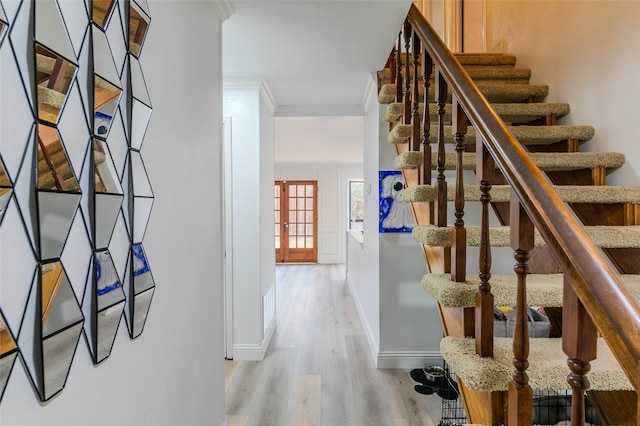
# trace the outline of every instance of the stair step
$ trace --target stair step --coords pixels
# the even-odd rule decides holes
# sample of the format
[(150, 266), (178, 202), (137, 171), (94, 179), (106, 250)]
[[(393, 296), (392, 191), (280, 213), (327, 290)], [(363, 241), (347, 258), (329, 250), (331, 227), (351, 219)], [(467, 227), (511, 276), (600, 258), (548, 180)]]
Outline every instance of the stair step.
[[(585, 226), (584, 230), (598, 248), (640, 248), (640, 226)], [(413, 238), (420, 243), (433, 247), (451, 247), (453, 227), (439, 227), (432, 225), (416, 225), (413, 229), (412, 234)], [(491, 226), (490, 231), (490, 243), (492, 247), (510, 247), (510, 226)], [(467, 246), (478, 247), (480, 243), (480, 226), (465, 226), (467, 237)], [(545, 242), (536, 230), (535, 237), (535, 247), (541, 247), (547, 246)]]
[[(624, 165), (625, 159), (624, 154), (613, 152), (574, 152), (572, 153), (530, 153), (529, 156), (538, 167), (544, 171), (566, 171), (586, 169), (603, 168), (618, 168)], [(420, 167), (422, 160), (422, 153), (415, 151), (407, 151), (397, 156), (394, 161), (395, 168), (401, 170), (412, 169)], [(475, 170), (476, 164), (476, 153), (463, 153), (463, 166), (464, 170)], [(445, 170), (455, 170), (456, 160), (456, 152), (447, 152), (445, 155)], [(431, 160), (432, 169), (436, 169), (437, 163), (437, 153), (433, 151)]]
[[(586, 186), (563, 185), (554, 187), (556, 192), (565, 203), (597, 203), (608, 204), (619, 203), (640, 204), (640, 186)], [(419, 185), (406, 188), (402, 194), (404, 202), (430, 202), (435, 201), (435, 187), (428, 185)], [(491, 202), (508, 202), (510, 198), (510, 185), (493, 185), (491, 191)], [(480, 201), (481, 192), (479, 185), (465, 184), (464, 189), (465, 201)], [(447, 188), (447, 199), (453, 202), (455, 194), (455, 185), (449, 184)]]
[[(580, 141), (586, 141), (591, 139), (595, 132), (593, 126), (581, 126), (556, 125), (552, 126), (507, 126), (515, 138), (521, 143), (525, 145), (546, 145), (560, 142), (572, 139)], [(407, 143), (411, 135), (411, 125), (407, 124), (398, 124), (388, 133), (388, 140), (390, 143), (397, 144)], [(469, 126), (465, 138), (464, 144), (476, 144), (476, 134), (474, 126)], [(444, 126), (445, 144), (452, 144), (455, 142), (451, 126)], [(430, 125), (430, 143), (436, 143), (439, 130), (437, 125)]]
[[(561, 117), (566, 115), (570, 112), (570, 108), (569, 104), (563, 103), (494, 103), (490, 105), (505, 123), (527, 123), (553, 115), (557, 117)], [(402, 116), (404, 108), (402, 103), (390, 103), (384, 113), (383, 119), (387, 122), (397, 122)], [(430, 122), (436, 122), (438, 119), (436, 104), (429, 104)], [(445, 122), (451, 122), (451, 104), (446, 104), (444, 118)], [(424, 111), (424, 105), (420, 102), (418, 112), (419, 117), (422, 118)]]
[[(473, 81), (477, 84), (485, 83), (492, 84), (528, 84), (531, 74), (531, 70), (524, 68), (514, 68), (509, 66), (463, 65), (463, 67)], [(378, 71), (378, 76), (381, 85), (389, 84), (392, 82), (390, 69), (386, 69)], [(433, 72), (430, 81), (433, 86), (434, 77), (433, 79)], [(413, 67), (410, 67), (410, 75), (413, 75), (412, 71)], [(422, 74), (419, 67), (420, 77)]]
[(511, 54), (493, 53), (458, 53), (454, 55), (459, 62), (464, 66), (476, 65), (487, 66), (508, 66), (512, 67), (515, 66), (516, 60), (516, 56)]
[[(535, 99), (536, 102), (542, 101), (548, 94), (550, 88), (546, 85), (512, 84), (493, 85), (485, 83), (481, 84), (477, 83), (477, 87), (489, 102), (500, 103), (512, 103), (529, 102), (530, 99)], [(395, 102), (396, 98), (396, 84), (385, 84), (381, 89), (378, 95), (379, 104), (389, 104)], [(429, 86), (429, 102), (435, 102), (435, 90), (433, 86)], [(419, 97), (423, 101), (424, 93), (424, 85), (419, 86)], [(447, 98), (447, 102), (451, 102), (451, 94), (449, 93)]]
[[(467, 388), (477, 391), (506, 391), (515, 368), (513, 364), (513, 338), (494, 338), (494, 356), (482, 358), (475, 354), (475, 339), (465, 338), (446, 337), (441, 341), (440, 348), (443, 357)], [(531, 338), (529, 349), (529, 366), (527, 370), (530, 385), (533, 390), (555, 390), (570, 389), (566, 379), (570, 371), (567, 365), (567, 357), (562, 350), (562, 339), (546, 338)], [(589, 380), (591, 390), (609, 391), (622, 390), (633, 390), (631, 384), (603, 339), (598, 339), (597, 350), (597, 359), (591, 362), (591, 369), (587, 376)]]
[[(477, 276), (467, 276), (466, 282), (452, 282), (450, 274), (425, 274), (422, 279), (422, 285), (425, 291), (444, 307), (459, 308), (474, 307), (476, 294), (480, 280)], [(528, 274), (527, 279), (527, 304), (530, 306), (563, 307), (563, 274)], [(495, 306), (516, 306), (517, 278), (516, 274), (500, 275), (491, 275), (490, 282)], [(640, 275), (630, 275), (620, 275), (620, 278), (634, 297), (640, 302)]]

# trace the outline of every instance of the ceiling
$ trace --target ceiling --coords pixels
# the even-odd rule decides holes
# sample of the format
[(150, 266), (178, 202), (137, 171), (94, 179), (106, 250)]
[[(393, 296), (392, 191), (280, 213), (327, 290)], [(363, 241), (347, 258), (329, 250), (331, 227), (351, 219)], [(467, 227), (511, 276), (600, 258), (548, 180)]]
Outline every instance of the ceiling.
[[(276, 126), (276, 161), (317, 163), (332, 158), (339, 158), (341, 162), (362, 162), (362, 120), (325, 120), (329, 116), (355, 117), (363, 115), (363, 101), (371, 83), (371, 73), (383, 68), (409, 8), (410, 0), (375, 1), (353, 0), (343, 1), (291, 0), (286, 1), (255, 0), (251, 1), (232, 1), (233, 15), (223, 23), (223, 75), (225, 79), (245, 78), (263, 80), (275, 106)], [(285, 148), (293, 151), (283, 154)]]
[(316, 108), (324, 114), (328, 107), (361, 107), (370, 74), (382, 68), (393, 45), (409, 7), (410, 2), (406, 0), (382, 1), (365, 1), (361, 0), (339, 1), (288, 0), (284, 1), (254, 0), (254, 1), (232, 1), (234, 12), (228, 20), (223, 23), (223, 75), (227, 78), (263, 78), (271, 92), (278, 108), (283, 107), (288, 111), (299, 106), (306, 116)]

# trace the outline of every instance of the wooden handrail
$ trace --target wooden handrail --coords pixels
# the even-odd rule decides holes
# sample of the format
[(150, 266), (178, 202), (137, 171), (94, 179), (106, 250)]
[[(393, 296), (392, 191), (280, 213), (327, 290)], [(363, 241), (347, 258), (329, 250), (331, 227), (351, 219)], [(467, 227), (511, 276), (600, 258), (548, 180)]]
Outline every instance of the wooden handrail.
[(561, 201), (547, 177), (540, 171), (473, 83), (468, 75), (416, 7), (412, 5), (409, 11), (408, 19), (434, 63), (440, 71), (478, 134), (482, 137), (485, 146), (517, 196), (523, 208), (556, 256), (579, 299), (603, 336), (636, 390), (640, 389), (639, 365), (640, 357), (640, 308), (621, 281), (616, 270), (608, 259), (593, 243), (586, 234), (575, 214)]

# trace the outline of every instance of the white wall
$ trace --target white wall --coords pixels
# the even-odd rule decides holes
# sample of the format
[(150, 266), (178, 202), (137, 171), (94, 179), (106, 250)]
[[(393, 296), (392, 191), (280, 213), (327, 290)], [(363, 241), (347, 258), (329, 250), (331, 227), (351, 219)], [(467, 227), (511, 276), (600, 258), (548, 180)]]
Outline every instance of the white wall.
[[(62, 393), (47, 404), (39, 404), (21, 364), (16, 364), (1, 405), (0, 423), (4, 425), (83, 425), (116, 424), (127, 425), (224, 424), (224, 389), (222, 341), (220, 178), (220, 134), (221, 110), (220, 23), (211, 3), (199, 1), (166, 2), (149, 0), (152, 19), (141, 61), (154, 109), (142, 152), (156, 198), (144, 242), (145, 248), (157, 287), (143, 335), (132, 342), (122, 321), (111, 357), (98, 367), (93, 365), (84, 341), (80, 341), (66, 386)], [(24, 271), (17, 268), (6, 269), (4, 262), (0, 284), (3, 307), (14, 296), (8, 286)], [(3, 115), (15, 106), (3, 90), (0, 97)], [(16, 138), (25, 138), (23, 134), (7, 135), (5, 127), (2, 134), (2, 150)], [(5, 240), (3, 235), (3, 257), (13, 242)], [(68, 269), (77, 269), (72, 260), (67, 260)], [(20, 81), (12, 81), (17, 88)]]
[(274, 124), (272, 104), (264, 94), (264, 86), (261, 80), (243, 80), (225, 79), (224, 88), (224, 115), (231, 117), (231, 161), (232, 165), (231, 180), (233, 219), (232, 233), (233, 247), (233, 358), (239, 360), (262, 360), (271, 336), (267, 332), (269, 318), (264, 317), (265, 308), (273, 314), (275, 300), (271, 291), (275, 283), (275, 266), (273, 188)]
[(640, 47), (640, 28), (637, 24), (637, 19), (640, 14), (640, 1), (568, 1), (545, 2), (543, 7), (536, 1), (503, 1), (489, 0), (487, 7), (487, 47), (504, 40), (505, 51), (517, 55), (517, 66), (532, 68), (532, 83), (550, 85), (550, 91), (547, 101), (571, 103), (571, 112), (567, 118), (560, 120), (561, 124), (582, 124), (595, 126), (596, 132), (594, 139), (583, 145), (582, 150), (601, 151), (608, 150), (624, 152), (627, 158), (627, 165), (609, 175), (608, 183), (634, 185), (640, 182), (640, 163), (636, 160), (640, 154), (640, 150), (634, 142), (634, 126), (630, 124), (637, 121), (637, 95), (640, 91), (640, 58), (636, 53)]
[(388, 126), (381, 118), (385, 106), (380, 106), (374, 93), (367, 100), (365, 107), (365, 134), (364, 171), (365, 197), (364, 239), (362, 245), (348, 235), (348, 280), (367, 335), (372, 356), (378, 368), (409, 368), (420, 367), (440, 360), (439, 344), (443, 334), (436, 303), (422, 288), (421, 280), (426, 271), (426, 264), (419, 245), (409, 233), (378, 233), (379, 207), (378, 184), (379, 170), (393, 170), (393, 160), (396, 155), (394, 146), (387, 142)]
[(350, 236), (347, 237), (347, 278), (368, 342), (372, 358), (376, 363), (380, 345), (380, 315), (379, 268), (378, 213), (379, 215), (377, 188), (379, 164), (378, 147), (380, 135), (379, 112), (379, 107), (376, 94), (373, 90), (365, 101), (364, 132), (363, 176), (365, 191), (364, 206), (363, 241), (362, 245)]

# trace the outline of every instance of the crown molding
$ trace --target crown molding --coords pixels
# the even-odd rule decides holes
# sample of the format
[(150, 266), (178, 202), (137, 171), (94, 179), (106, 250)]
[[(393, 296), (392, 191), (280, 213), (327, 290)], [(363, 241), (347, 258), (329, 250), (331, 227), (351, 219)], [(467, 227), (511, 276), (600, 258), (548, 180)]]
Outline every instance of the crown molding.
[(221, 22), (223, 22), (228, 19), (233, 15), (234, 11), (231, 0), (211, 0), (215, 10)]
[(377, 95), (377, 82), (372, 72), (368, 81), (367, 86), (365, 90), (362, 102), (362, 109), (366, 115), (368, 113), (369, 107), (371, 104), (371, 99)]
[(278, 117), (360, 117), (365, 114), (361, 105), (350, 106), (348, 105), (303, 105), (296, 106), (293, 105), (289, 106), (278, 106), (275, 116)]
[(269, 86), (263, 78), (255, 77), (253, 78), (227, 78), (223, 79), (223, 90), (238, 90), (257, 91), (261, 95), (272, 115), (274, 115), (278, 108), (277, 104)]

